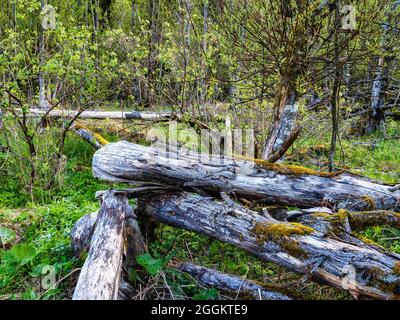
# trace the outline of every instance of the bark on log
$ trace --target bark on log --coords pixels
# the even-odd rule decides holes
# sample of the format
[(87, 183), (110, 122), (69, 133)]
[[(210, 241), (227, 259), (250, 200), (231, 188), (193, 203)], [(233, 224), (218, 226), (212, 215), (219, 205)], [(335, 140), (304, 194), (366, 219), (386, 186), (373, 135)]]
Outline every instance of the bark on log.
[(90, 248), (88, 256), (82, 268), (73, 296), (73, 300), (113, 300), (118, 298), (118, 292), (120, 280), (122, 263), (123, 243), (124, 239), (123, 234), (125, 223), (125, 214), (130, 207), (126, 196), (116, 195), (111, 191), (104, 196), (102, 205), (99, 212), (92, 238), (90, 244)]
[(73, 253), (75, 257), (80, 257), (83, 252), (88, 252), (90, 248), (90, 244), (95, 226), (98, 215), (98, 212), (93, 212), (82, 217), (76, 222), (71, 232), (71, 248)]
[(168, 151), (129, 143), (122, 141), (115, 143), (109, 143), (94, 154), (92, 167), (94, 176), (101, 179), (113, 182), (120, 182), (137, 183), (150, 182), (167, 185), (171, 185), (189, 190), (200, 190), (216, 194), (222, 191), (234, 195), (238, 198), (260, 201), (266, 203), (296, 206), (301, 208), (327, 206), (334, 208), (345, 208), (355, 210), (397, 210), (400, 206), (400, 190), (394, 190), (388, 185), (378, 184), (360, 176), (347, 173), (335, 174), (317, 172), (303, 167), (278, 164), (272, 164), (263, 160), (247, 161), (240, 157), (231, 159), (195, 153), (182, 149)]
[(383, 252), (365, 244), (347, 234), (345, 240), (339, 239), (340, 233), (333, 237), (329, 237), (311, 228), (300, 224), (284, 223), (267, 216), (262, 216), (239, 205), (228, 204), (194, 194), (184, 192), (160, 195), (149, 198), (138, 198), (138, 212), (152, 216), (163, 223), (201, 233), (236, 246), (267, 260), (299, 273), (310, 275), (312, 279), (329, 284), (335, 287), (347, 290), (356, 296), (361, 295), (381, 299), (400, 299), (400, 260), (398, 255)]
[(275, 291), (240, 277), (224, 273), (211, 269), (195, 265), (191, 263), (184, 263), (178, 268), (182, 271), (189, 274), (197, 280), (201, 285), (208, 287), (215, 288), (225, 293), (233, 295), (239, 298), (243, 298), (259, 300), (293, 300), (289, 296)]
[(293, 84), (287, 83), (284, 80), (280, 86), (279, 98), (278, 96), (279, 101), (275, 111), (274, 122), (270, 133), (264, 144), (262, 158), (270, 162), (275, 162), (281, 158), (296, 139), (300, 133), (300, 129), (297, 122), (298, 112), (297, 93)]
[(147, 252), (147, 246), (144, 241), (140, 228), (137, 221), (136, 216), (131, 208), (130, 209), (129, 216), (127, 216), (125, 232), (125, 236), (127, 244), (125, 252), (125, 259), (124, 266), (126, 270), (128, 270), (136, 265), (136, 257), (146, 252)]
[(120, 286), (119, 284), (118, 300), (128, 300), (132, 299), (135, 294), (136, 291), (134, 287), (123, 277), (121, 277)]
[[(125, 244), (124, 253), (125, 257), (124, 266), (125, 270), (127, 270), (135, 265), (136, 265), (136, 257), (141, 254), (147, 252), (147, 246), (144, 242), (140, 228), (137, 222), (136, 216), (131, 207), (127, 205), (125, 215), (125, 228), (124, 232)], [(72, 250), (75, 256), (78, 257), (83, 253), (81, 252), (89, 251), (90, 245), (98, 214), (96, 212), (88, 214), (79, 219), (75, 224), (71, 232), (71, 242)], [(113, 190), (114, 197), (115, 196), (129, 197), (136, 196), (140, 193), (153, 194), (162, 190), (170, 190), (168, 189), (150, 186), (148, 187), (136, 188), (125, 190)], [(110, 191), (103, 191), (96, 191), (96, 198), (102, 198)]]
[(385, 225), (394, 228), (400, 229), (400, 213), (386, 210), (358, 211), (339, 210), (336, 214), (327, 208), (312, 208), (308, 209), (287, 211), (277, 220), (297, 221), (307, 217), (320, 218), (320, 220), (331, 220), (326, 222), (332, 223), (333, 218), (341, 218), (342, 220), (347, 219), (350, 226), (351, 226), (351, 230), (356, 231), (362, 230), (368, 227), (381, 225)]
[[(78, 118), (83, 119), (117, 119), (136, 120), (159, 121), (168, 121), (179, 116), (170, 111), (149, 112), (135, 111), (126, 112), (118, 111), (90, 111), (88, 110), (81, 113)], [(25, 117), (40, 117), (45, 115), (50, 118), (74, 118), (78, 112), (74, 110), (52, 110), (48, 112), (45, 110), (30, 108)], [(22, 115), (22, 110), (17, 110), (17, 112), (21, 112)]]
[(83, 126), (78, 123), (76, 123), (69, 129), (72, 131), (95, 148), (95, 149), (99, 149), (103, 146), (109, 143), (106, 139), (103, 138), (100, 134), (92, 132), (91, 130)]

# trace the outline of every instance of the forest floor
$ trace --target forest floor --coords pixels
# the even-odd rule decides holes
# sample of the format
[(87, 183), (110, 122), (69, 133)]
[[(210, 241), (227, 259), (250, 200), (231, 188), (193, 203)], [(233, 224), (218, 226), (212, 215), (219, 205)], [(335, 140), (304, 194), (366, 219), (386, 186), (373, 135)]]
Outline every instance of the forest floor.
[[(50, 196), (44, 189), (42, 198), (32, 202), (11, 175), (1, 176), (0, 193), (0, 236), (2, 240), (0, 250), (0, 299), (70, 299), (83, 260), (72, 257), (70, 249), (69, 234), (74, 223), (82, 216), (98, 209), (98, 203), (94, 197), (95, 191), (109, 188), (110, 184), (94, 180), (91, 171), (91, 157), (94, 151), (92, 147), (71, 134), (67, 138), (65, 153), (68, 159), (63, 189)], [(300, 298), (309, 299), (353, 299), (347, 292), (311, 282), (306, 278), (285, 270), (278, 266), (261, 260), (233, 246), (190, 232), (169, 227), (163, 226), (157, 230), (158, 240), (150, 244), (150, 255), (147, 262), (156, 268), (153, 277), (140, 270), (130, 270), (130, 280), (139, 288), (137, 298), (146, 299), (210, 299), (224, 297), (218, 291), (201, 287), (192, 279), (174, 268), (182, 261), (188, 261), (229, 273), (240, 275), (281, 289)], [(400, 124), (391, 123), (387, 128), (386, 136), (376, 134), (362, 138), (356, 137), (342, 138), (337, 153), (337, 166), (388, 183), (400, 182), (400, 141), (396, 136), (400, 131)], [(300, 139), (289, 152), (285, 160), (318, 169), (326, 168), (329, 137), (324, 138), (314, 138)], [(380, 226), (367, 229), (363, 235), (392, 251), (400, 253), (400, 230)], [(46, 286), (46, 278), (41, 274), (46, 270), (45, 265), (55, 271), (56, 286), (52, 287)], [(106, 136), (112, 141), (118, 138)]]

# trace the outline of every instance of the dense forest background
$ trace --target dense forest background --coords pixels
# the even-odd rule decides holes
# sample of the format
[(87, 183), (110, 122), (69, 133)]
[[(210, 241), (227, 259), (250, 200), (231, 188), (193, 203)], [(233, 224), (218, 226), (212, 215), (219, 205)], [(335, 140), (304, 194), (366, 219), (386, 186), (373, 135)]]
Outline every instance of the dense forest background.
[[(149, 125), (113, 120), (78, 122), (78, 117), (53, 120), (45, 115), (53, 110), (154, 111), (171, 111), (179, 116), (179, 128), (223, 128), (228, 115), (232, 128), (253, 129), (255, 134), (255, 157), (274, 162), (280, 159), (327, 171), (346, 169), (391, 183), (398, 183), (400, 176), (399, 120), (400, 116), (400, 1), (390, 0), (331, 1), (327, 0), (274, 1), (238, 0), (2, 0), (0, 16), (0, 242), (0, 298), (68, 298), (77, 269), (83, 262), (70, 256), (68, 235), (73, 223), (83, 214), (95, 210), (94, 191), (108, 186), (91, 178), (90, 163), (94, 150), (69, 130), (79, 125), (98, 133), (110, 141), (125, 139), (144, 144)], [(185, 232), (164, 227), (152, 248), (153, 262), (159, 263), (161, 272), (153, 276), (154, 283), (168, 283), (178, 297), (215, 298), (219, 292), (198, 287), (166, 267), (178, 259), (205, 260), (206, 264), (251, 278), (275, 282), (288, 281), (288, 286), (299, 283), (296, 276), (248, 255), (238, 249)], [(399, 230), (376, 226), (363, 234), (396, 252), (400, 252)], [(298, 284), (300, 292), (315, 298), (350, 298), (344, 292), (314, 284), (307, 286)], [(57, 269), (57, 288), (43, 289), (38, 278), (44, 265)], [(41, 117), (29, 117), (32, 108), (44, 111)], [(140, 283), (143, 276), (134, 270), (131, 277)], [(18, 260), (18, 254), (26, 258)]]

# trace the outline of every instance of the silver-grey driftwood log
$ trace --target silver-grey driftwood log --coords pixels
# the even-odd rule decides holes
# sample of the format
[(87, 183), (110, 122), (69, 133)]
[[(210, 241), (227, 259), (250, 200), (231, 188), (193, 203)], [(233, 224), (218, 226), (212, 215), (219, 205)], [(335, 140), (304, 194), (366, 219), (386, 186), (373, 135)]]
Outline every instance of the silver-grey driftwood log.
[(84, 252), (88, 252), (90, 248), (90, 244), (95, 226), (98, 215), (98, 212), (92, 212), (94, 213), (87, 214), (79, 219), (75, 224), (71, 232), (71, 248), (74, 255), (78, 257)]
[(249, 280), (237, 276), (224, 273), (211, 269), (203, 267), (190, 263), (183, 263), (179, 269), (184, 272), (189, 274), (197, 280), (201, 284), (204, 286), (214, 288), (230, 294), (234, 294), (239, 298), (243, 298), (243, 296), (250, 297), (257, 300), (293, 300), (289, 296), (272, 290), (266, 287), (257, 284)]
[(93, 173), (95, 177), (112, 182), (151, 182), (176, 186), (189, 189), (203, 190), (217, 194), (222, 191), (244, 198), (252, 200), (259, 200), (269, 203), (298, 206), (303, 208), (325, 206), (358, 210), (371, 209), (371, 205), (376, 209), (397, 210), (400, 205), (400, 190), (395, 190), (390, 186), (377, 183), (355, 175), (345, 173), (335, 177), (329, 177), (304, 173), (283, 173), (253, 162), (240, 159), (221, 159), (220, 157), (204, 155), (181, 149), (177, 151), (168, 151), (157, 148), (147, 147), (122, 141), (114, 143), (110, 143), (98, 150), (93, 157)]
[[(124, 237), (125, 217), (128, 207), (130, 208), (127, 197), (122, 195), (115, 195), (111, 191), (104, 195), (102, 204), (97, 218), (96, 225), (90, 243), (90, 247), (88, 256), (82, 268), (73, 296), (73, 300), (110, 300), (117, 299), (121, 274), (123, 246)], [(88, 222), (87, 226), (91, 220), (88, 217)]]
[[(150, 112), (136, 111), (129, 111), (125, 112), (119, 111), (108, 111), (86, 110), (81, 113), (77, 118), (84, 119), (117, 119), (136, 120), (159, 121), (167, 121), (177, 116), (173, 112), (169, 111)], [(26, 117), (40, 117), (45, 115), (50, 118), (72, 118), (76, 116), (77, 112), (76, 110), (62, 110), (56, 109), (49, 111), (38, 109), (30, 108), (26, 114)], [(16, 111), (22, 114), (22, 110), (18, 110)]]
[(285, 267), (296, 272), (310, 275), (312, 279), (340, 288), (347, 290), (354, 295), (363, 295), (380, 299), (399, 299), (400, 295), (399, 255), (384, 252), (359, 241), (351, 242), (351, 237), (347, 236), (345, 241), (337, 237), (328, 237), (315, 230), (310, 233), (301, 231), (303, 227), (296, 231), (299, 226), (281, 222), (274, 219), (269, 216), (263, 216), (238, 204), (233, 205), (222, 202), (209, 197), (203, 197), (197, 194), (184, 192), (180, 193), (168, 193), (148, 198), (138, 198), (138, 212), (142, 214), (148, 214), (163, 223), (204, 234), (213, 238), (232, 244), (264, 259)]

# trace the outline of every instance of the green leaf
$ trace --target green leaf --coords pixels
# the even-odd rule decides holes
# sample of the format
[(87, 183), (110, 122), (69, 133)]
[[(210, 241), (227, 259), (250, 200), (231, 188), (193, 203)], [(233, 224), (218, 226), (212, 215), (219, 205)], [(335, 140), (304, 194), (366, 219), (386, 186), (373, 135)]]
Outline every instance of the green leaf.
[(0, 265), (0, 278), (12, 275), (16, 272), (17, 268), (17, 264), (14, 262), (10, 263), (6, 263), (8, 264), (2, 263), (4, 264)]
[(146, 253), (145, 254), (139, 255), (136, 259), (138, 264), (144, 268), (144, 269), (149, 275), (154, 276), (158, 274), (161, 271), (163, 264), (161, 259), (154, 259), (150, 254)]
[(6, 264), (11, 264), (15, 263), (19, 265), (20, 266), (27, 264), (29, 262), (34, 259), (38, 252), (37, 251), (33, 245), (29, 244), (30, 245), (24, 244), (17, 244), (5, 253), (2, 258), (2, 262)]
[(22, 299), (25, 300), (37, 300), (37, 298), (36, 293), (32, 290), (34, 289), (29, 288), (24, 292), (22, 294)]
[(205, 300), (218, 299), (219, 293), (215, 288), (209, 288), (204, 290), (200, 293), (196, 294), (193, 296), (193, 300)]
[(1, 245), (4, 245), (8, 243), (14, 239), (15, 239), (16, 234), (14, 230), (4, 227), (0, 227), (0, 241)]
[(34, 267), (33, 268), (31, 272), (30, 273), (31, 276), (33, 277), (37, 277), (41, 275), (42, 275), (42, 271), (44, 267), (48, 265), (49, 264), (41, 263), (39, 264)]
[(10, 278), (5, 276), (1, 276), (0, 279), (0, 289), (5, 287), (9, 284), (10, 280)]

